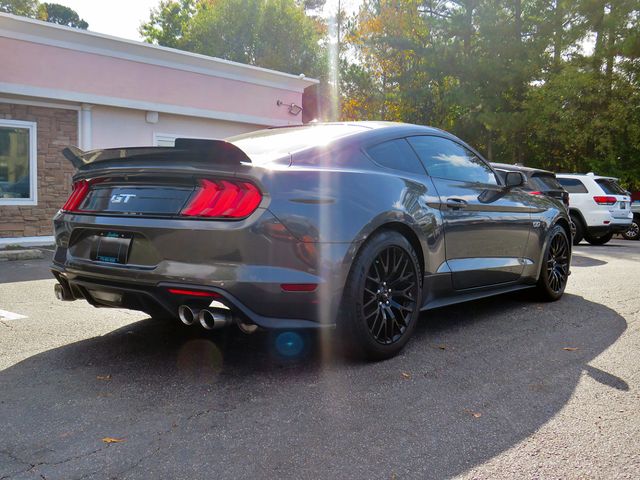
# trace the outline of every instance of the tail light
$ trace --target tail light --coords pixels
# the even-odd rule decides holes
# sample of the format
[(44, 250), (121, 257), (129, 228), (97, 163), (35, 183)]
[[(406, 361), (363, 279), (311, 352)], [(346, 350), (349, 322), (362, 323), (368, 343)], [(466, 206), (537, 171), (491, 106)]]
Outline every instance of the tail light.
[(178, 295), (190, 296), (199, 297), (206, 297), (219, 298), (222, 296), (218, 293), (205, 291), (195, 290), (180, 289), (170, 288), (168, 290), (171, 294)]
[(78, 208), (81, 204), (87, 195), (89, 191), (89, 182), (85, 180), (80, 180), (73, 183), (72, 192), (70, 196), (62, 207), (62, 211), (71, 212), (78, 211)]
[(617, 201), (616, 197), (610, 196), (593, 196), (594, 200), (597, 204), (602, 205), (614, 205)]
[(543, 195), (543, 192), (539, 191), (531, 191), (527, 193), (530, 193), (528, 194), (535, 195)]
[(181, 215), (187, 216), (213, 218), (225, 218), (240, 219), (248, 216), (256, 210), (262, 199), (262, 195), (256, 186), (249, 182), (225, 180), (211, 180), (201, 179), (200, 185), (195, 194), (186, 206), (182, 209)]

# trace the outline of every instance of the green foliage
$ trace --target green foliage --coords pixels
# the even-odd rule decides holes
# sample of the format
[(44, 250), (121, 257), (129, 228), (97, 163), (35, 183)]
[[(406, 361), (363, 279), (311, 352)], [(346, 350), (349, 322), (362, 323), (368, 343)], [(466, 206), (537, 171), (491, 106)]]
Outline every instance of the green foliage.
[(0, 0), (0, 12), (8, 13), (21, 16), (31, 17), (35, 17), (38, 9), (38, 0)]
[(346, 41), (341, 80), (343, 118), (401, 120), (437, 126), (454, 132), (481, 150), (492, 160), (538, 166), (558, 171), (588, 171), (619, 176), (631, 187), (640, 188), (640, 2), (636, 0), (404, 0), (366, 0), (352, 20), (353, 27)]
[(85, 30), (88, 28), (88, 24), (85, 20), (81, 19), (77, 13), (72, 9), (63, 5), (52, 3), (42, 3), (38, 9), (38, 19), (49, 22)]
[(180, 48), (207, 55), (297, 74), (318, 75), (322, 74), (322, 55), (320, 44), (322, 30), (318, 21), (305, 14), (305, 9), (315, 7), (323, 2), (296, 2), (292, 0), (183, 0), (179, 1), (163, 1), (157, 9), (152, 10), (150, 20), (141, 26), (140, 31), (146, 41), (162, 45)]
[(60, 4), (52, 3), (41, 3), (37, 0), (0, 0), (0, 12), (3, 12), (37, 19), (71, 27), (82, 29), (88, 29), (88, 23), (80, 18), (76, 11)]
[(139, 29), (139, 33), (147, 42), (174, 48), (186, 48), (186, 38), (188, 34), (190, 23), (197, 10), (198, 4), (197, 0), (162, 0), (159, 5), (151, 10), (149, 21), (142, 24)]

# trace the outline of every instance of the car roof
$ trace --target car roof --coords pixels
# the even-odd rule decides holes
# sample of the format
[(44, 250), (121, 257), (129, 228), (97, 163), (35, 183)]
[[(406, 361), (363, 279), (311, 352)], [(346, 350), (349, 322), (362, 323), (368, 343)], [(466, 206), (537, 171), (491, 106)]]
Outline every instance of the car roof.
[(449, 132), (433, 127), (407, 123), (387, 121), (354, 121), (332, 122), (317, 122), (313, 121), (306, 124), (281, 126), (271, 127), (265, 130), (278, 130), (311, 128), (334, 127), (343, 125), (347, 128), (359, 127), (362, 128), (362, 132), (358, 132), (359, 135), (366, 134), (374, 136), (381, 133), (394, 133), (410, 135), (414, 134), (435, 134), (453, 138), (457, 138)]
[(503, 169), (511, 171), (516, 171), (530, 173), (542, 173), (552, 175), (556, 175), (552, 172), (547, 170), (530, 167), (519, 165), (508, 164), (502, 163), (492, 162), (491, 164), (494, 168), (499, 169)]
[[(397, 138), (425, 135), (436, 135), (457, 142), (476, 154), (481, 156), (475, 149), (454, 135), (438, 128), (398, 122), (378, 121), (346, 121), (344, 122), (311, 122), (307, 124), (275, 127), (250, 132), (224, 139), (238, 147), (250, 157), (252, 161), (258, 161), (258, 156), (262, 155), (260, 162), (272, 160), (286, 154), (297, 154), (319, 147), (342, 148), (352, 144), (358, 144), (366, 148), (379, 143)], [(281, 140), (276, 147), (270, 148), (268, 138), (276, 135), (281, 135)], [(261, 137), (264, 141), (262, 146), (259, 146)], [(339, 128), (344, 126), (344, 132)], [(252, 145), (258, 145), (252, 150)], [(318, 132), (311, 132), (316, 128)]]
[(618, 181), (619, 179), (615, 177), (595, 175), (595, 174), (590, 172), (585, 174), (581, 173), (559, 173), (555, 174), (558, 176), (567, 177), (585, 177), (593, 179), (603, 179), (615, 181)]

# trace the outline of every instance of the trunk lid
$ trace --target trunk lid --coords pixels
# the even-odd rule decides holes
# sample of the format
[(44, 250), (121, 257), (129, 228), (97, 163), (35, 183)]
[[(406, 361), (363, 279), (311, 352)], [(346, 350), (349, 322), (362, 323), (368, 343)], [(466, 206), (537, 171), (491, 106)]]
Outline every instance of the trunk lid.
[[(62, 210), (82, 213), (107, 215), (170, 216), (185, 215), (185, 209), (197, 198), (203, 214), (190, 213), (186, 215), (210, 217), (212, 212), (218, 214), (219, 218), (233, 217), (233, 212), (245, 212), (239, 205), (245, 202), (256, 203), (259, 189), (254, 186), (255, 178), (250, 158), (239, 148), (228, 142), (212, 140), (177, 139), (175, 147), (145, 147), (108, 149), (85, 152), (73, 147), (66, 148), (62, 153), (78, 169), (74, 179), (74, 191)], [(221, 208), (212, 208), (216, 203)]]

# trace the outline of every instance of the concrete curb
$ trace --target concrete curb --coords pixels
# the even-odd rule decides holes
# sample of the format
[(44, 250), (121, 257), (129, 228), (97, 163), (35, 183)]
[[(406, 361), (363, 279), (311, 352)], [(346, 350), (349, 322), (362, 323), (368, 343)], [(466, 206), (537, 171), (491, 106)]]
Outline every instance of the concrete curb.
[(43, 258), (43, 252), (37, 249), (30, 249), (28, 250), (0, 250), (0, 262), (8, 261), (40, 259)]

